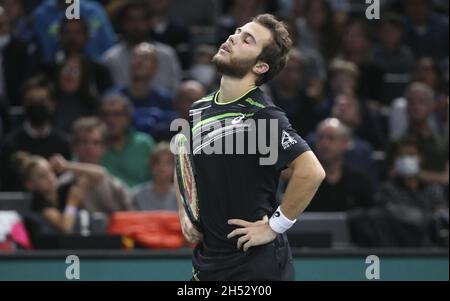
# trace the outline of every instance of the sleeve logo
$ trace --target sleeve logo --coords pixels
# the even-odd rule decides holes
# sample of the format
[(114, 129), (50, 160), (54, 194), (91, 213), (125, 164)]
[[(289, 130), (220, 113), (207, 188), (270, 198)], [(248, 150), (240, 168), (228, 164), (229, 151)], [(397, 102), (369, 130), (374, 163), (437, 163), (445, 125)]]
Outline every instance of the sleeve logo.
[(283, 129), (282, 134), (281, 143), (284, 150), (285, 150), (291, 146), (297, 143), (297, 142), (289, 133), (284, 130)]

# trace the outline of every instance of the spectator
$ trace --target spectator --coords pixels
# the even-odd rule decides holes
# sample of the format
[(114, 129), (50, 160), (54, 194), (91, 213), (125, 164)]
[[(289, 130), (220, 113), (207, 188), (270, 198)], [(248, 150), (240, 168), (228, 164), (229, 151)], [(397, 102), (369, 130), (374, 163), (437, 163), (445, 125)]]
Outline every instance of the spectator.
[(305, 18), (301, 18), (297, 20), (297, 25), (300, 38), (301, 50), (312, 49), (322, 55), (322, 60), (328, 62), (337, 55), (340, 48), (340, 38), (336, 29), (337, 29), (334, 23), (333, 12), (328, 0), (320, 0), (318, 1), (309, 1), (306, 3), (305, 10), (306, 13)]
[(351, 129), (352, 133), (357, 137), (370, 143), (376, 150), (386, 150), (387, 146), (387, 140), (377, 120), (374, 112), (366, 109), (362, 103), (358, 101), (355, 95), (351, 93), (339, 93), (335, 99), (331, 115), (337, 118)]
[(20, 87), (25, 81), (34, 71), (30, 69), (30, 65), (28, 63), (28, 58), (27, 47), (12, 34), (12, 28), (5, 10), (0, 5), (0, 99), (2, 98), (11, 105), (16, 106), (20, 106)]
[[(62, 21), (65, 17), (66, 9), (72, 3), (68, 3), (64, 0), (45, 0), (32, 12), (32, 18), (34, 33), (39, 43), (44, 61), (48, 62), (54, 58), (58, 48), (58, 29)], [(94, 1), (79, 1), (80, 5), (80, 17), (84, 19), (88, 25), (89, 31), (89, 41), (86, 47), (87, 54), (94, 58), (98, 58), (115, 43), (115, 34), (108, 18), (102, 6)]]
[(167, 142), (160, 142), (155, 148), (154, 152), (151, 155), (149, 167), (153, 176), (153, 180), (140, 186), (136, 187), (133, 193), (133, 205), (139, 210), (163, 210), (178, 211), (178, 207), (176, 198), (173, 180), (173, 173), (175, 166), (174, 157)]
[[(415, 140), (405, 139), (397, 145), (393, 162), (393, 178), (382, 185), (375, 197), (378, 206), (383, 206), (391, 212), (397, 221), (397, 227), (406, 227), (417, 230), (414, 234), (416, 240), (421, 240), (420, 245), (428, 244), (430, 240), (437, 244), (441, 245), (446, 239), (448, 247), (448, 223), (449, 217), (448, 204), (445, 200), (443, 193), (439, 186), (431, 185), (421, 180), (420, 175), (420, 157)], [(447, 231), (440, 227), (444, 224), (437, 224), (437, 222), (446, 224)], [(399, 237), (398, 241), (405, 241), (408, 237)]]
[(217, 71), (215, 66), (212, 62), (213, 57), (217, 51), (215, 47), (208, 45), (199, 45), (194, 51), (194, 55), (191, 67), (189, 73), (190, 78), (197, 81), (203, 85), (208, 93), (210, 93), (217, 88), (217, 86), (219, 79), (217, 76)]
[(200, 99), (206, 95), (205, 89), (198, 81), (189, 80), (181, 83), (178, 89), (175, 101), (175, 107), (179, 118), (184, 118), (182, 119), (188, 120), (189, 112), (191, 105), (196, 101)]
[(11, 32), (17, 39), (25, 43), (33, 41), (33, 35), (31, 23), (24, 6), (23, 0), (0, 0), (0, 5), (4, 8), (9, 20), (12, 31)]
[(218, 27), (217, 31), (216, 44), (219, 45), (228, 39), (229, 36), (233, 34), (236, 28), (241, 26), (248, 22), (255, 16), (262, 11), (263, 7), (262, 6), (263, 2), (256, 0), (234, 0), (230, 5), (227, 13), (221, 17), (218, 21)]
[(407, 131), (400, 140), (408, 138), (416, 140), (416, 145), (421, 158), (421, 176), (424, 181), (430, 184), (438, 184), (448, 186), (449, 181), (448, 148), (448, 137), (439, 134), (431, 127), (429, 121), (432, 115), (434, 107), (433, 91), (426, 85), (419, 83), (412, 83), (406, 94), (408, 102), (407, 106), (408, 120), (409, 125)]
[(350, 61), (354, 63), (358, 66), (359, 74), (359, 79), (358, 83), (357, 94), (363, 101), (368, 101), (376, 109), (380, 104), (381, 94), (382, 74), (381, 70), (373, 63), (373, 59), (371, 51), (372, 40), (368, 25), (362, 20), (356, 19), (351, 21), (347, 24), (343, 39), (343, 49), (342, 58)]
[(360, 208), (372, 206), (372, 187), (370, 179), (363, 173), (353, 170), (346, 165), (344, 161), (344, 153), (348, 147), (350, 133), (349, 129), (336, 118), (327, 118), (318, 125), (317, 132), (317, 140), (315, 146), (315, 150), (321, 163), (326, 171), (326, 179), (319, 188), (313, 200), (307, 210), (312, 211), (345, 211), (354, 208)]
[[(99, 165), (101, 159), (105, 152), (106, 125), (98, 119), (94, 117), (79, 118), (74, 124), (73, 129), (73, 135), (74, 139), (72, 148), (74, 157), (79, 164), (88, 165), (92, 165), (99, 169), (104, 170)], [(131, 201), (129, 197), (127, 187), (116, 178), (103, 171), (104, 177), (94, 185), (87, 191), (81, 202), (81, 206), (91, 212), (101, 212), (108, 216), (115, 211), (125, 211), (131, 209)], [(58, 163), (58, 172), (65, 172), (72, 163), (59, 157), (56, 163)], [(65, 173), (66, 178), (72, 178), (77, 174), (71, 173)]]
[(329, 77), (329, 87), (327, 87), (327, 91), (326, 95), (322, 101), (318, 105), (318, 107), (324, 116), (330, 116), (332, 107), (333, 107), (336, 96), (343, 93), (357, 93), (357, 89), (359, 77), (359, 71), (358, 66), (354, 63), (350, 61), (339, 58), (336, 58), (330, 62), (328, 79)]
[(149, 158), (154, 148), (155, 143), (152, 137), (144, 133), (134, 131), (130, 128), (133, 108), (131, 103), (124, 95), (118, 94), (106, 95), (101, 104), (101, 115), (107, 126), (107, 150), (100, 163), (106, 167), (110, 174), (120, 179), (131, 188), (135, 186), (150, 181), (151, 177), (148, 167)]
[[(448, 91), (443, 91), (443, 86), (441, 83), (441, 76), (436, 64), (431, 58), (421, 58), (416, 64), (413, 80), (424, 84), (431, 88), (434, 96), (436, 110), (429, 120), (430, 127), (442, 134), (448, 133), (448, 121), (446, 116), (448, 111)], [(389, 123), (389, 130), (390, 138), (393, 140), (399, 139), (406, 131), (408, 126), (407, 105), (408, 102), (407, 97), (403, 96), (394, 100), (390, 106)]]
[(134, 111), (132, 121), (132, 125), (137, 130), (149, 134), (158, 141), (170, 138), (170, 123), (175, 117), (175, 112), (173, 106), (173, 100), (170, 95), (156, 86), (151, 86), (152, 80), (158, 69), (158, 62), (155, 47), (151, 44), (145, 42), (139, 44), (133, 48), (130, 61), (130, 73), (131, 77), (128, 85), (118, 89), (120, 93), (126, 95), (131, 101), (134, 107)]
[(315, 129), (320, 120), (324, 119), (327, 115), (326, 111), (322, 109), (321, 105), (323, 105), (322, 97), (317, 98), (309, 97), (307, 89), (307, 85), (304, 78), (304, 59), (300, 51), (295, 49), (290, 52), (288, 60), (285, 67), (275, 79), (269, 83), (272, 95), (277, 105), (285, 111), (294, 128), (305, 137)]
[(92, 90), (96, 93), (102, 93), (112, 86), (112, 79), (107, 68), (102, 65), (84, 51), (89, 40), (89, 28), (84, 19), (65, 19), (61, 22), (59, 34), (59, 41), (61, 49), (56, 54), (54, 62), (58, 65), (63, 63), (66, 60), (74, 56), (81, 58), (82, 64), (87, 71), (86, 73), (89, 77), (87, 82), (89, 82)]
[(77, 216), (77, 212), (81, 201), (89, 187), (90, 183), (95, 183), (103, 176), (95, 169), (86, 170), (77, 164), (71, 164), (69, 168), (75, 170), (81, 174), (75, 182), (62, 186), (58, 186), (57, 178), (51, 166), (47, 160), (41, 156), (31, 155), (21, 152), (17, 152), (14, 156), (15, 163), (18, 167), (25, 189), (33, 194), (31, 205), (31, 209), (42, 216), (44, 220), (62, 233), (68, 234), (73, 232)]
[(176, 52), (180, 61), (183, 70), (189, 70), (191, 59), (191, 55), (190, 51), (191, 47), (191, 37), (190, 32), (186, 25), (179, 23), (169, 15), (169, 13), (173, 0), (147, 0), (151, 11), (151, 16), (150, 23), (151, 21), (150, 37), (155, 41), (171, 46)]
[(448, 59), (449, 52), (448, 43), (449, 30), (448, 15), (446, 19), (432, 12), (432, 2), (425, 0), (411, 0), (409, 1), (405, 1), (406, 15), (406, 43), (413, 51), (416, 58), (431, 57), (438, 62), (442, 62), (446, 58)]
[(98, 104), (97, 95), (92, 87), (90, 80), (92, 75), (89, 73), (88, 66), (84, 64), (81, 58), (77, 56), (72, 56), (66, 60), (60, 65), (56, 66), (57, 70), (56, 71), (55, 80), (57, 88), (56, 91), (56, 100), (55, 124), (66, 132), (70, 133), (73, 122), (77, 119), (84, 116), (92, 116), (96, 114), (98, 110)]
[(20, 190), (21, 188), (14, 168), (9, 164), (11, 155), (17, 151), (24, 151), (47, 158), (57, 153), (68, 159), (70, 155), (69, 143), (66, 135), (58, 129), (52, 126), (51, 121), (55, 108), (54, 96), (50, 84), (42, 77), (35, 77), (26, 82), (22, 90), (22, 100), (25, 110), (25, 122), (4, 138), (1, 150), (0, 161), (2, 166), (1, 171), (3, 182), (2, 190)]
[(382, 70), (383, 74), (383, 79), (381, 95), (381, 99), (384, 104), (389, 105), (393, 99), (401, 96), (408, 83), (411, 79), (411, 76), (415, 62), (414, 56), (412, 52), (402, 41), (404, 32), (403, 23), (400, 17), (393, 14), (383, 16), (378, 32), (379, 40), (379, 44), (375, 45), (373, 49), (374, 64)]
[[(148, 34), (150, 30), (150, 13), (147, 3), (140, 1), (133, 1), (127, 0), (119, 10), (117, 18), (123, 38), (123, 40), (114, 46), (105, 53), (102, 58), (103, 62), (108, 68), (116, 85), (127, 85), (130, 81), (130, 72), (129, 68), (131, 52), (134, 47), (140, 43), (149, 41)], [(154, 43), (158, 59), (159, 68), (152, 82), (152, 85), (161, 89), (165, 89), (167, 93), (172, 93), (176, 90), (181, 78), (180, 66), (175, 52), (170, 46), (160, 43)]]

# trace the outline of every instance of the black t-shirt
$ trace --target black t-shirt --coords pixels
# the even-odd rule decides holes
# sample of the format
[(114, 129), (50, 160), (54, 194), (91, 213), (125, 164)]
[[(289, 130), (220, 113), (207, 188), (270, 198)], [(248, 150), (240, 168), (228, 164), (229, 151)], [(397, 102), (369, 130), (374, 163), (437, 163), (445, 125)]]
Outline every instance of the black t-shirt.
[[(280, 204), (276, 198), (276, 193), (280, 172), (302, 153), (310, 149), (306, 142), (294, 131), (284, 113), (258, 88), (254, 88), (237, 100), (223, 104), (216, 103), (217, 92), (207, 96), (193, 104), (190, 111), (191, 146), (193, 154), (199, 201), (200, 222), (204, 237), (194, 253), (194, 265), (200, 266), (206, 257), (213, 258), (214, 265), (219, 265), (225, 261), (230, 262), (231, 258), (242, 256), (244, 252), (236, 249), (237, 238), (228, 240), (226, 236), (237, 227), (227, 224), (228, 219), (236, 218), (252, 222), (259, 220), (265, 215), (270, 216)], [(210, 153), (215, 150), (230, 153)], [(272, 146), (266, 149), (256, 145)]]
[(38, 193), (34, 193), (32, 197), (31, 204), (31, 210), (38, 213), (42, 213), (42, 211), (48, 208), (53, 208), (57, 209), (61, 212), (63, 212), (67, 202), (68, 191), (73, 184), (73, 180), (72, 182), (68, 182), (58, 187), (58, 202), (59, 203), (55, 204), (48, 200), (42, 195)]
[(369, 177), (363, 173), (348, 167), (344, 163), (341, 179), (335, 183), (330, 183), (325, 180), (321, 185), (307, 209), (307, 211), (344, 211), (356, 208), (370, 207), (373, 203), (373, 189), (371, 181)]
[(17, 168), (11, 163), (11, 156), (17, 151), (24, 151), (35, 155), (39, 155), (48, 158), (58, 153), (67, 159), (70, 159), (70, 144), (65, 134), (57, 129), (52, 128), (48, 136), (40, 138), (34, 138), (28, 135), (23, 126), (22, 126), (11, 133), (2, 141), (0, 140), (1, 145), (0, 148), (0, 175), (2, 179), (2, 190), (7, 191), (19, 191), (24, 189), (20, 183), (20, 178), (16, 172)]

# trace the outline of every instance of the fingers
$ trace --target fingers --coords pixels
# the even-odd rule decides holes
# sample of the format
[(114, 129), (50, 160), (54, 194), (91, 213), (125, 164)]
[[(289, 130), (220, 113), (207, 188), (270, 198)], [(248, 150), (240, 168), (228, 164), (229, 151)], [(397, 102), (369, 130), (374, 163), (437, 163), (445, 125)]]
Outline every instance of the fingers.
[(246, 243), (250, 240), (250, 236), (249, 235), (245, 235), (243, 236), (242, 236), (238, 239), (237, 244), (237, 249), (241, 249), (242, 245)]
[(239, 228), (237, 229), (236, 229), (231, 232), (227, 235), (228, 240), (229, 239), (238, 235), (240, 235), (248, 233), (248, 229), (246, 228)]
[(248, 240), (243, 246), (243, 251), (246, 252), (252, 245), (253, 247), (253, 243), (252, 240)]
[(229, 221), (228, 219), (228, 224), (233, 225), (235, 225), (243, 227), (250, 227), (254, 224), (250, 222), (249, 222), (239, 219), (230, 219)]
[(266, 214), (261, 220), (254, 222), (249, 222), (244, 220), (238, 219), (230, 219), (228, 220), (228, 224), (235, 225), (243, 227), (251, 227), (260, 225), (264, 224), (268, 222), (268, 217)]

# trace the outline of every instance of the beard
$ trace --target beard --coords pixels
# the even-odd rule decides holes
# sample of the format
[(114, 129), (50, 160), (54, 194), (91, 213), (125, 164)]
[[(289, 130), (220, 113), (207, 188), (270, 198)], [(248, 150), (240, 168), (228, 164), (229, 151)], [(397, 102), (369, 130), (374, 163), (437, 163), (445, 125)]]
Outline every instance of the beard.
[(212, 62), (216, 67), (221, 74), (235, 78), (243, 78), (253, 67), (257, 60), (255, 59), (236, 59), (231, 58), (229, 61), (225, 61), (225, 59), (218, 54), (213, 57)]

